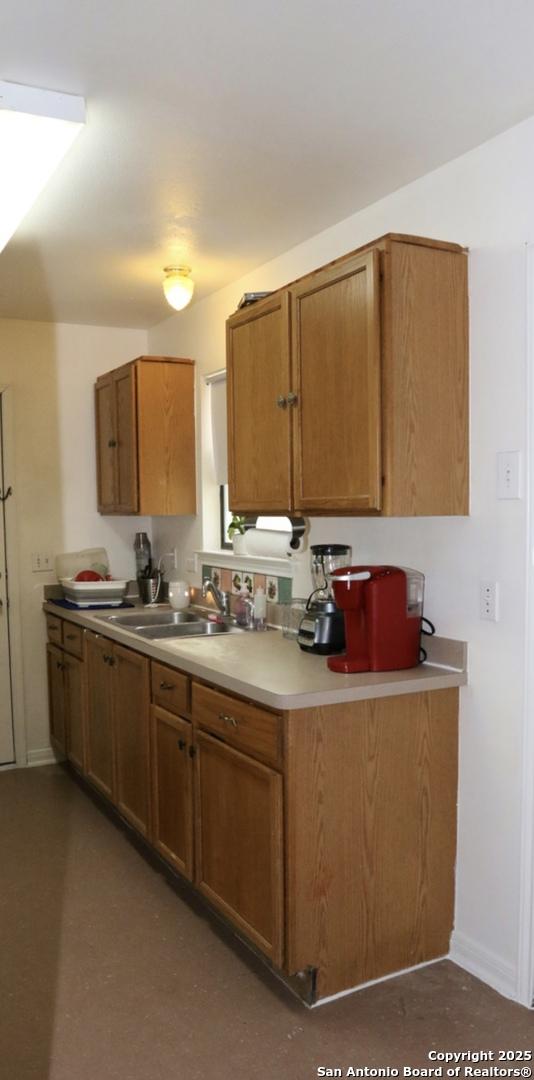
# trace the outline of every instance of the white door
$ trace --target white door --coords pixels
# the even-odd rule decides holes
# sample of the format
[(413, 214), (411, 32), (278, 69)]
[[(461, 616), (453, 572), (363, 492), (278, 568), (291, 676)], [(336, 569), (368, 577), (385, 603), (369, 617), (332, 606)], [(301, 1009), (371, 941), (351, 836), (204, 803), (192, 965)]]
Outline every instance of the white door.
[(2, 421), (2, 394), (0, 394), (0, 499), (0, 568), (0, 765), (11, 763), (15, 761), (14, 744), (12, 697), (8, 609), (7, 564), (5, 518), (6, 500), (6, 488), (4, 472), (3, 436)]

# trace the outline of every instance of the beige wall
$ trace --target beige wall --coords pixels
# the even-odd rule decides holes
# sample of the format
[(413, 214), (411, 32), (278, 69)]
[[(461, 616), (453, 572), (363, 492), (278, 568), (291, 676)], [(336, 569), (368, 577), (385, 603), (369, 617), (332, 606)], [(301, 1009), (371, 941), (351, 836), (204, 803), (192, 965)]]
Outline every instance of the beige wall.
[(114, 574), (133, 576), (132, 540), (135, 529), (150, 527), (144, 519), (106, 519), (97, 514), (92, 387), (95, 376), (146, 351), (146, 333), (135, 330), (0, 320), (0, 388), (10, 387), (14, 413), (15, 475), (5, 478), (15, 489), (10, 511), (16, 513), (18, 580), (12, 588), (18, 607), (22, 646), (22, 683), (25, 732), (30, 761), (45, 757), (49, 746), (46, 687), (44, 619), (40, 611), (44, 584), (55, 580), (55, 574), (32, 573), (31, 552), (57, 552), (89, 546), (107, 546)]

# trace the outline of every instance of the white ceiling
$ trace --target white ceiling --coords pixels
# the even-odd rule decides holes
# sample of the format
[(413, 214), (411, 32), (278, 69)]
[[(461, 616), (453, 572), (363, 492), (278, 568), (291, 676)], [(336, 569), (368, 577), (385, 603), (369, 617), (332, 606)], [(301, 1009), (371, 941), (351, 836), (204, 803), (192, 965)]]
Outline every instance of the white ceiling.
[(171, 314), (160, 287), (163, 265), (184, 261), (193, 267), (196, 300), (295, 244), (534, 113), (534, 5), (528, 0), (377, 0), (163, 0), (3, 0), (0, 21), (0, 78), (86, 96), (88, 124), (54, 177), (0, 257), (0, 316), (147, 328)]

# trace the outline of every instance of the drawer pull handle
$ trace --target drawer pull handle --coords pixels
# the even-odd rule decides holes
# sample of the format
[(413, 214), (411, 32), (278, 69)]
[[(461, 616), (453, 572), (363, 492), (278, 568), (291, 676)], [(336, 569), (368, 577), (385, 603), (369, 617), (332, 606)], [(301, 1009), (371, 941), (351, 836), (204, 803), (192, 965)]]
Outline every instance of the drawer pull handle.
[(76, 640), (77, 636), (76, 634), (72, 633), (65, 635), (67, 641), (68, 640)]
[(170, 691), (174, 689), (175, 688), (175, 684), (167, 683), (169, 682), (162, 681), (160, 684), (160, 689), (166, 691)]
[(181, 752), (184, 750), (186, 746), (186, 742), (184, 739), (180, 738), (179, 740), (178, 738), (178, 746)]
[(228, 714), (223, 713), (219, 713), (219, 720), (237, 729), (238, 723), (237, 719), (233, 716)]

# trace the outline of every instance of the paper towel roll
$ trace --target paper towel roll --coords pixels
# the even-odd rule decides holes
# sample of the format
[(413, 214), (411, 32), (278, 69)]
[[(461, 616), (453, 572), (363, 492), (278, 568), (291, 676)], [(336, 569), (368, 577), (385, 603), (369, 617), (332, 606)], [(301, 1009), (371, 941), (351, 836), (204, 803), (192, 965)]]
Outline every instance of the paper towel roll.
[(287, 531), (284, 532), (276, 530), (256, 529), (249, 529), (246, 533), (246, 546), (247, 554), (252, 555), (259, 555), (269, 557), (285, 557), (291, 553), (290, 542), (292, 537), (292, 533)]

